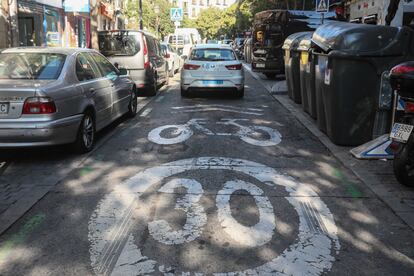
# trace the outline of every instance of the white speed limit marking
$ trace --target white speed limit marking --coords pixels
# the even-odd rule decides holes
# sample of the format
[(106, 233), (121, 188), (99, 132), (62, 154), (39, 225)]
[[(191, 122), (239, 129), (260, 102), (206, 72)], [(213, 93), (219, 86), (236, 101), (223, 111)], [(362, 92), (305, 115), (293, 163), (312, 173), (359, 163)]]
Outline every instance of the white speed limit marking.
[(159, 220), (153, 221), (148, 224), (148, 228), (150, 233), (156, 240), (165, 244), (180, 244), (192, 241), (199, 237), (202, 231), (202, 228), (207, 221), (207, 217), (202, 207), (198, 202), (202, 196), (203, 190), (201, 184), (195, 180), (187, 179), (175, 179), (165, 184), (161, 189), (157, 190), (160, 192), (173, 194), (175, 188), (182, 187), (187, 189), (187, 193), (183, 199), (177, 200), (176, 209), (185, 211), (187, 215), (186, 225), (185, 223), (182, 230), (174, 231), (171, 228), (165, 220)]
[[(218, 210), (218, 218), (224, 230), (230, 237), (234, 237), (242, 245), (251, 247), (263, 245), (270, 241), (272, 238), (274, 230), (276, 226), (275, 216), (272, 204), (268, 198), (264, 196), (264, 192), (258, 187), (253, 184), (240, 180), (236, 181), (230, 181), (226, 182), (223, 189), (219, 191), (216, 199), (216, 203)], [(245, 190), (254, 197), (259, 211), (259, 221), (255, 226), (249, 227), (239, 224), (231, 214), (230, 203), (230, 198), (233, 193), (239, 190)]]
[[(239, 159), (212, 157), (203, 157), (176, 161), (144, 170), (128, 180), (120, 184), (100, 202), (89, 222), (89, 234), (91, 261), (95, 274), (116, 275), (144, 275), (155, 273), (171, 274), (165, 264), (144, 255), (140, 243), (143, 233), (134, 233), (130, 231), (133, 224), (149, 220), (148, 210), (141, 212), (134, 211), (139, 206), (144, 209), (149, 208), (141, 197), (151, 187), (162, 184), (163, 179), (188, 171), (201, 170), (210, 170), (213, 175), (215, 170), (228, 170), (249, 176), (270, 187), (283, 186), (288, 194), (286, 198), (298, 214), (299, 220), (298, 236), (295, 241), (275, 258), (261, 265), (241, 271), (225, 272), (217, 271), (216, 275), (319, 275), (323, 272), (329, 271), (340, 248), (336, 226), (331, 212), (313, 190), (290, 177), (262, 164)], [(239, 180), (225, 182), (216, 197), (217, 211), (220, 225), (234, 242), (249, 247), (256, 247), (266, 244), (276, 233), (274, 232), (277, 219), (274, 214), (272, 205), (261, 189), (250, 183)], [(193, 179), (181, 178), (166, 183), (158, 190), (163, 193), (169, 193), (178, 187), (186, 189), (186, 195), (176, 202), (175, 208), (187, 212), (187, 220), (181, 230), (171, 231), (169, 224), (162, 220), (155, 220), (148, 223), (149, 234), (157, 241), (171, 246), (194, 242), (202, 232), (207, 220), (205, 212), (199, 201), (203, 191), (201, 184)], [(249, 227), (241, 225), (233, 218), (229, 209), (230, 194), (237, 190), (244, 190), (254, 197), (259, 213), (259, 221), (256, 225)], [(179, 271), (183, 275), (202, 275), (203, 271)]]

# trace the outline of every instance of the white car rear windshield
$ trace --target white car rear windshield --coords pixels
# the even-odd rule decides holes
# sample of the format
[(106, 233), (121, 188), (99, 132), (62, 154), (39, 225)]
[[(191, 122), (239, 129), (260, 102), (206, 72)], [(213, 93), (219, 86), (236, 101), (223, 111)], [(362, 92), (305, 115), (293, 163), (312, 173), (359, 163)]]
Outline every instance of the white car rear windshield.
[(236, 60), (236, 57), (233, 51), (234, 50), (229, 49), (207, 48), (205, 49), (194, 49), (191, 53), (190, 59), (192, 60), (205, 61), (227, 61)]

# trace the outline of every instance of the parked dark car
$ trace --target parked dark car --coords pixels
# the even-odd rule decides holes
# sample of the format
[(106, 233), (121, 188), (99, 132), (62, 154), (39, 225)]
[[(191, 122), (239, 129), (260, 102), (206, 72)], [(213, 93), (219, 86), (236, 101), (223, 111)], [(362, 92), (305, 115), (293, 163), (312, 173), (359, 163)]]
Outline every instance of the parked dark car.
[(129, 76), (133, 79), (140, 94), (144, 94), (150, 96), (156, 95), (157, 89), (164, 84), (168, 82), (168, 66), (162, 51), (160, 42), (156, 37), (149, 33), (141, 31), (127, 30), (113, 30), (111, 31), (101, 31), (98, 33), (99, 43), (99, 48), (102, 54), (106, 56), (116, 67), (127, 69)]

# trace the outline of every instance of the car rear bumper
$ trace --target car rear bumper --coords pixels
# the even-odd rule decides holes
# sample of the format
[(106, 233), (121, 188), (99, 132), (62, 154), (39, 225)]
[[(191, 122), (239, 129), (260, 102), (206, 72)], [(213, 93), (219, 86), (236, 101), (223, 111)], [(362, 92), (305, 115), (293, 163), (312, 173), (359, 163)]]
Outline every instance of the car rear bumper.
[(0, 122), (0, 148), (31, 147), (41, 146), (56, 145), (71, 143), (75, 141), (76, 137), (83, 115), (77, 115), (52, 121), (44, 122), (23, 122), (25, 121), (17, 122)]
[[(284, 64), (283, 62), (273, 61), (257, 61), (253, 59), (252, 62), (251, 67), (252, 65), (252, 71), (256, 72), (260, 72), (264, 73), (268, 72), (269, 73), (278, 73), (284, 70)], [(264, 67), (258, 67), (258, 65), (256, 64), (260, 64), (263, 66), (264, 64)]]
[[(181, 80), (181, 85), (182, 89), (186, 90), (189, 89), (207, 89), (211, 90), (223, 88), (230, 89), (242, 90), (244, 87), (244, 77), (240, 76), (228, 78), (221, 78), (222, 83), (218, 84), (206, 84), (202, 82), (205, 81), (209, 81), (213, 80), (213, 79), (209, 78), (203, 79), (192, 77), (186, 77), (183, 73)], [(215, 80), (217, 80), (217, 78), (214, 79)]]

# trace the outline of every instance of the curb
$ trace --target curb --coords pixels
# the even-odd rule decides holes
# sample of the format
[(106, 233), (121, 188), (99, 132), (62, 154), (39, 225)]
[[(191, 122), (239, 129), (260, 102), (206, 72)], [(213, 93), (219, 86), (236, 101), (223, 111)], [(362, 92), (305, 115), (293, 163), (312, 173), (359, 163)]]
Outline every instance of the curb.
[[(407, 189), (404, 192), (404, 196), (398, 195), (390, 195), (390, 183), (381, 183), (381, 180), (372, 172), (359, 164), (360, 160), (354, 159), (349, 152), (350, 147), (343, 147), (333, 144), (327, 136), (318, 129), (313, 119), (302, 110), (301, 106), (293, 103), (290, 99), (286, 97), (284, 91), (280, 91), (280, 93), (275, 93), (269, 85), (261, 82), (261, 77), (250, 69), (248, 65), (243, 64), (245, 70), (249, 72), (254, 78), (260, 82), (273, 98), (277, 101), (285, 108), (309, 131), (332, 153), (332, 155), (340, 161), (342, 165), (351, 171), (377, 196), (379, 200), (383, 202), (401, 219), (414, 231), (414, 190), (403, 187), (400, 189)], [(395, 179), (393, 184), (400, 185)], [(368, 163), (373, 161), (364, 161)]]

